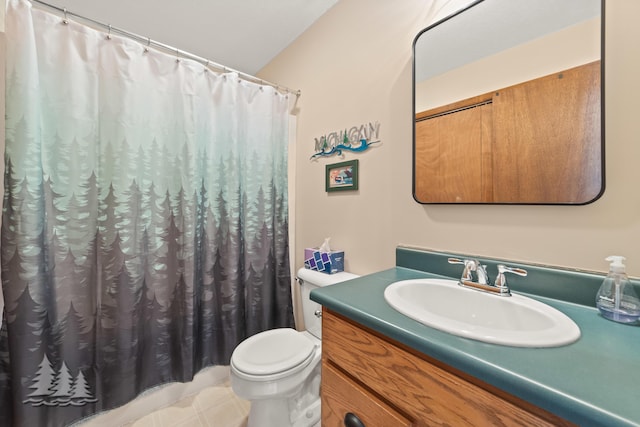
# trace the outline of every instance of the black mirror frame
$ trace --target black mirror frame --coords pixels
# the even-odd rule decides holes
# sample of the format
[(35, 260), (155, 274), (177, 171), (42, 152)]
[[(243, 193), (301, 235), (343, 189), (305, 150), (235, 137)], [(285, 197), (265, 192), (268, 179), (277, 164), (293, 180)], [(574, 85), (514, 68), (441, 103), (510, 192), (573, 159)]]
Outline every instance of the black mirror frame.
[(420, 36), (424, 33), (452, 19), (470, 9), (484, 2), (486, 0), (474, 0), (473, 2), (423, 29), (414, 38), (412, 44), (412, 119), (411, 123), (412, 127), (412, 197), (418, 203), (424, 205), (540, 205), (563, 206), (582, 206), (590, 204), (601, 198), (605, 191), (606, 187), (605, 137), (605, 30), (605, 12), (606, 0), (600, 0), (600, 85), (601, 137), (601, 175), (602, 183), (600, 191), (594, 198), (583, 203), (533, 203), (525, 202), (511, 203), (489, 202), (466, 202), (462, 203), (450, 202), (423, 202), (417, 199), (416, 194), (416, 163), (415, 159), (416, 147), (416, 127), (415, 123), (416, 111), (416, 44)]

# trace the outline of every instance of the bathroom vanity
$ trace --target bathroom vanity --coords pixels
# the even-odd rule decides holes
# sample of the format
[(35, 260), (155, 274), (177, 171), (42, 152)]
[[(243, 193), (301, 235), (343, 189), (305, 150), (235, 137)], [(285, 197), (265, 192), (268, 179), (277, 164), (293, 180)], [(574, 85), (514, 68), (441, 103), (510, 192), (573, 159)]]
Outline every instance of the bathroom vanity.
[(415, 426), (448, 425), (497, 426), (501, 425), (522, 426), (569, 426), (573, 424), (448, 366), (437, 360), (430, 358), (330, 311), (325, 309), (323, 313), (322, 420), (324, 426), (342, 426), (345, 415), (351, 413), (359, 417), (364, 426)]
[[(618, 324), (602, 318), (594, 306), (594, 297), (604, 275), (517, 264), (529, 271), (528, 277), (513, 279), (510, 283), (513, 293), (524, 293), (558, 309), (575, 321), (581, 329), (581, 337), (572, 344), (549, 348), (523, 348), (491, 344), (460, 337), (428, 327), (397, 312), (383, 298), (384, 289), (395, 281), (432, 277), (458, 278), (459, 270), (447, 264), (448, 254), (404, 248), (397, 248), (397, 267), (336, 285), (313, 291), (311, 298), (323, 306), (322, 426), (425, 426), (430, 425), (579, 426), (640, 426), (640, 410), (635, 399), (640, 372), (637, 368), (640, 357), (640, 327)], [(482, 260), (493, 272), (497, 260)]]

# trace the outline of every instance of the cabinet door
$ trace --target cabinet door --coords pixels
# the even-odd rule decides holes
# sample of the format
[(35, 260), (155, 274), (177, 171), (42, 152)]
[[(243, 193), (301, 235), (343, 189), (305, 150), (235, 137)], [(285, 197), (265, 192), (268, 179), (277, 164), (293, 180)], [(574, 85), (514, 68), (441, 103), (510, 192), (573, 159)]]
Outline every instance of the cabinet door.
[[(331, 363), (337, 366), (358, 384), (365, 384), (368, 391), (359, 396), (383, 397), (386, 404), (395, 407), (413, 421), (416, 427), (439, 426), (462, 426), (547, 427), (574, 426), (571, 423), (530, 404), (491, 387), (476, 379), (463, 378), (449, 368), (405, 350), (394, 343), (370, 332), (351, 322), (325, 309), (323, 313), (323, 356), (325, 364)], [(357, 394), (354, 389), (345, 387), (346, 392), (331, 398), (339, 402), (354, 402)], [(322, 395), (333, 393), (331, 384), (325, 387), (324, 379), (327, 375), (323, 370), (323, 382)], [(343, 426), (332, 421), (322, 425), (328, 427)], [(373, 425), (384, 427), (406, 424), (377, 424)], [(325, 403), (324, 397), (322, 404), (330, 407), (333, 403)], [(336, 420), (339, 416), (328, 419)]]
[[(325, 363), (322, 368), (322, 427), (360, 427), (356, 419), (361, 423), (361, 427), (410, 427), (414, 425), (407, 419), (374, 395), (367, 391), (351, 380), (340, 371), (329, 364)], [(355, 419), (350, 422), (345, 421), (345, 417)]]
[(585, 203), (594, 199), (602, 189), (601, 132), (600, 62), (598, 61), (500, 90), (493, 98), (494, 130), (493, 157), (502, 167), (494, 167), (494, 201), (501, 203)]
[(491, 123), (491, 104), (481, 104), (476, 106), (457, 108), (452, 111), (445, 111), (426, 118), (422, 118), (416, 122), (415, 151), (415, 198), (422, 203), (475, 203), (492, 201)]

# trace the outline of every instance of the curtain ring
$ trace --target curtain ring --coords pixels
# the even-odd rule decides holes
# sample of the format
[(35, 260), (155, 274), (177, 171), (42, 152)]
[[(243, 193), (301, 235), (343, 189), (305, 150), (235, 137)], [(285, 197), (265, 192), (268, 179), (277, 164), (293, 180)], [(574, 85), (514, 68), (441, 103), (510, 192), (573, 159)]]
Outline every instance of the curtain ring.
[(148, 53), (150, 49), (150, 39), (151, 38), (147, 37), (147, 43), (145, 47), (144, 48), (144, 53)]
[(211, 61), (207, 60), (205, 66), (204, 71), (206, 74), (209, 70), (209, 66), (210, 62)]
[(106, 37), (107, 40), (111, 40), (111, 33), (112, 25), (109, 24), (108, 27), (108, 33)]
[(62, 21), (63, 24), (67, 25), (69, 21), (68, 20), (67, 13), (67, 9), (65, 8), (63, 9), (64, 17)]
[(176, 49), (176, 62), (179, 63), (180, 61), (180, 53), (179, 49)]

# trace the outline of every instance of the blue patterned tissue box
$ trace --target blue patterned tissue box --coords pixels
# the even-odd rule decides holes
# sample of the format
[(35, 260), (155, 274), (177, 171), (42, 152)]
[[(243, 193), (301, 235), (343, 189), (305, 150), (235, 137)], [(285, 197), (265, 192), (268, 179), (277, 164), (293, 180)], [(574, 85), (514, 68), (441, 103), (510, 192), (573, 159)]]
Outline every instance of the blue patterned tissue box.
[(319, 252), (319, 248), (304, 248), (304, 262), (305, 268), (331, 274), (344, 271), (344, 251)]

